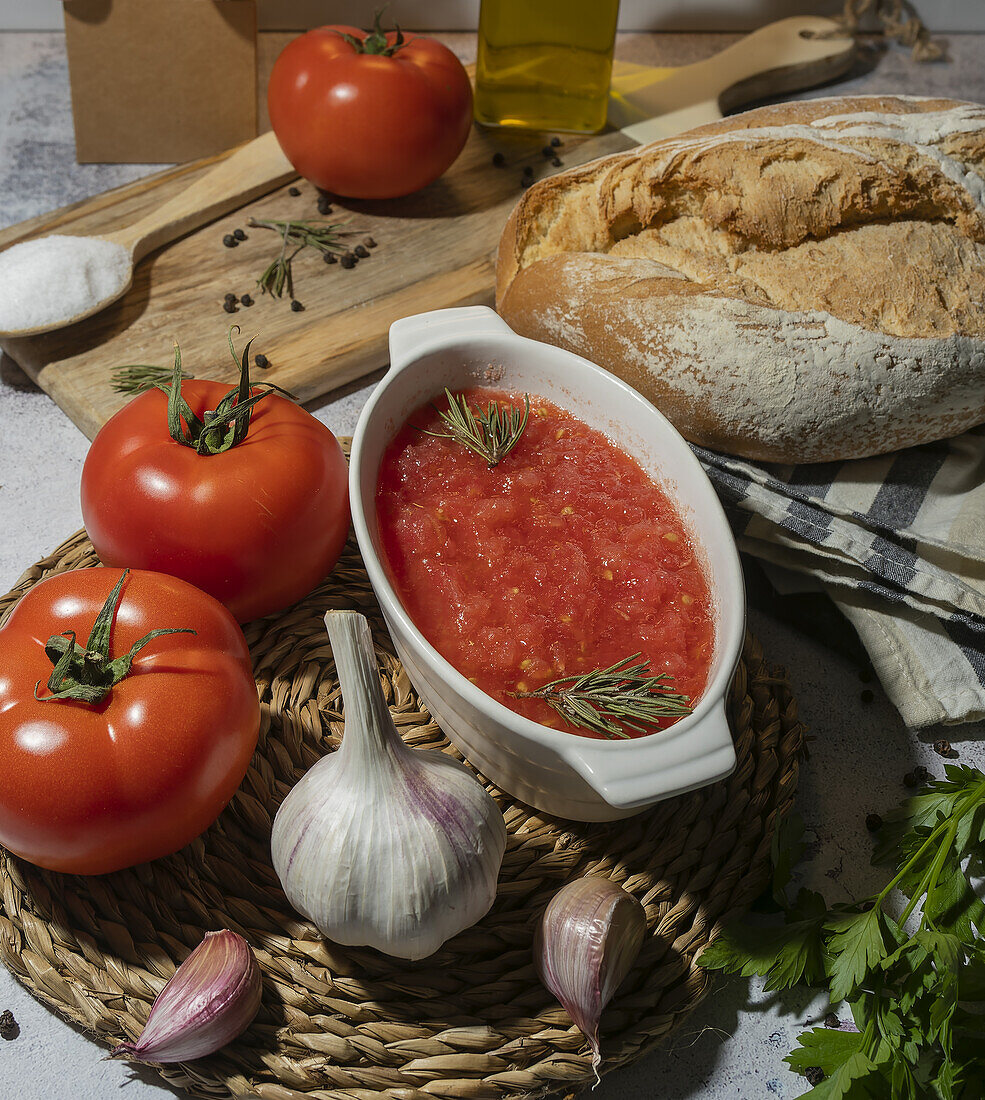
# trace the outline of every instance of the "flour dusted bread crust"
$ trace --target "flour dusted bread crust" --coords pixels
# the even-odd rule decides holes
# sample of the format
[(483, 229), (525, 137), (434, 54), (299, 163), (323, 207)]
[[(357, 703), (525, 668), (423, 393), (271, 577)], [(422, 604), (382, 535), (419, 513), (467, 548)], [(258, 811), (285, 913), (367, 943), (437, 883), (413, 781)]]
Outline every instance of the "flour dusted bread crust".
[(951, 100), (880, 96), (824, 99), (765, 107), (551, 177), (531, 187), (516, 207), (500, 239), (496, 301), (503, 316), (519, 333), (569, 348), (619, 375), (649, 397), (690, 441), (759, 460), (793, 463), (861, 457), (953, 435), (985, 420), (985, 107)]

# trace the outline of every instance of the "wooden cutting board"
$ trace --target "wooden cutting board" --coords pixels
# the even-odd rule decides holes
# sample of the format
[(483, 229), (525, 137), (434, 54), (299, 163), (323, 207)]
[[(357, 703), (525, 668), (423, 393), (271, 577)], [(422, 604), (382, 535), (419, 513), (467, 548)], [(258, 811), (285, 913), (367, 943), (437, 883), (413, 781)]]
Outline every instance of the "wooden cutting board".
[[(291, 196), (287, 185), (152, 254), (138, 265), (131, 291), (107, 310), (65, 329), (32, 338), (2, 338), (0, 345), (61, 407), (89, 438), (129, 398), (113, 391), (109, 376), (123, 363), (169, 364), (178, 340), (186, 369), (196, 376), (234, 381), (235, 372), (225, 344), (229, 324), (241, 325), (241, 341), (257, 334), (254, 350), (268, 356), (270, 369), (256, 373), (308, 400), (383, 366), (387, 359), (387, 329), (395, 319), (424, 310), (493, 302), (495, 251), (503, 224), (522, 191), (523, 169), (530, 166), (536, 179), (633, 146), (636, 142), (620, 129), (593, 136), (562, 135), (557, 168), (541, 152), (551, 135), (474, 128), (464, 151), (450, 170), (430, 187), (405, 199), (382, 202), (334, 201), (334, 214), (349, 219), (355, 242), (370, 235), (379, 245), (352, 269), (326, 264), (309, 249), (294, 261), (295, 293), (305, 310), (293, 313), (288, 300), (255, 293), (255, 279), (279, 251), (279, 238), (269, 231), (247, 228), (247, 218), (318, 218), (316, 190), (300, 180), (301, 196)], [(851, 41), (801, 38), (800, 29), (831, 29), (829, 20), (805, 18), (781, 21), (708, 60), (677, 69), (648, 70), (616, 61), (613, 86), (641, 88), (647, 112), (664, 119), (664, 134), (716, 118), (725, 99), (729, 108), (836, 77), (851, 63)], [(175, 195), (222, 158), (218, 156), (168, 170), (0, 232), (0, 248), (40, 234), (104, 234), (129, 224)], [(256, 304), (231, 315), (222, 309), (226, 293), (254, 294)], [(249, 237), (234, 249), (224, 247), (222, 237), (241, 226)], [(504, 166), (493, 165), (494, 154), (503, 153)]]

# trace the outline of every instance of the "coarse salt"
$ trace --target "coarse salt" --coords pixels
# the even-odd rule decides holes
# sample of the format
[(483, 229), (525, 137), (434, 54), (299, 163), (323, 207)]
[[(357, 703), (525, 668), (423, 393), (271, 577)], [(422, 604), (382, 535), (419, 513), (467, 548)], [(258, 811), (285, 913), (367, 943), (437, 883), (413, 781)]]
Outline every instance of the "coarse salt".
[(130, 282), (132, 267), (129, 249), (103, 239), (62, 235), (53, 235), (17, 244), (0, 253), (0, 331), (14, 332), (63, 324), (80, 315), (95, 311), (103, 302), (118, 297)]

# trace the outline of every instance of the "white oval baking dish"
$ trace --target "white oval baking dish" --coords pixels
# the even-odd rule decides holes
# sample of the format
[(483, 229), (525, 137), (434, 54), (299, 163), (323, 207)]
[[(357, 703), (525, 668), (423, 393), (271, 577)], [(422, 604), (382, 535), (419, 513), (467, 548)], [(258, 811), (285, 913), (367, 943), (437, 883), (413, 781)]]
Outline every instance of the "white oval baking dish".
[[(685, 441), (653, 405), (619, 379), (575, 354), (518, 336), (488, 307), (468, 307), (423, 313), (396, 321), (389, 330), (391, 366), (363, 410), (353, 439), (350, 467), (350, 497), (354, 527), (365, 565), (399, 655), (416, 689), (444, 732), (480, 772), (505, 791), (546, 813), (586, 821), (623, 818), (663, 799), (723, 779), (735, 766), (735, 754), (726, 715), (727, 692), (741, 649), (744, 632), (744, 586), (734, 541), (718, 498)], [(640, 462), (672, 498), (693, 537), (709, 578), (715, 610), (715, 652), (706, 688), (693, 713), (666, 730), (634, 740), (602, 741), (539, 725), (490, 698), (455, 669), (422, 636), (399, 601), (381, 562), (375, 498), (382, 452), (411, 412), (444, 391), (491, 383), (500, 388), (543, 396), (600, 430)]]

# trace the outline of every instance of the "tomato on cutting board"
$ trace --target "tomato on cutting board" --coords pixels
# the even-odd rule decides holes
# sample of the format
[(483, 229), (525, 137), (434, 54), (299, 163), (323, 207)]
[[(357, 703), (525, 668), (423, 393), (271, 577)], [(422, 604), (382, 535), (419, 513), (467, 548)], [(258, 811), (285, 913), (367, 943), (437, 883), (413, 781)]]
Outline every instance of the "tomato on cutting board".
[[(106, 423), (94, 439), (83, 468), (81, 491), (83, 520), (102, 564), (147, 569), (179, 576), (223, 602), (241, 623), (287, 607), (308, 593), (332, 570), (345, 544), (349, 523), (346, 458), (336, 438), (322, 422), (268, 385), (249, 385), (249, 344), (242, 357), (240, 386), (233, 390), (213, 380), (180, 380), (180, 354), (171, 385), (138, 395)], [(217, 411), (221, 418), (207, 421), (208, 414)], [(253, 401), (243, 416), (236, 413)]]
[(22, 597), (0, 632), (0, 842), (17, 855), (51, 870), (88, 874), (109, 872), (175, 852), (203, 832), (221, 812), (242, 781), (257, 743), (260, 713), (248, 648), (239, 626), (224, 606), (184, 581), (160, 574), (95, 567), (58, 574), (39, 583)]
[(370, 199), (404, 196), (434, 181), (453, 163), (467, 140), (472, 120), (472, 90), (467, 74), (455, 55), (435, 39), (380, 30), (379, 15), (372, 33), (345, 24), (317, 28), (291, 41), (276, 60), (267, 89), (270, 121), (283, 151), (299, 173), (320, 188), (342, 196)]

